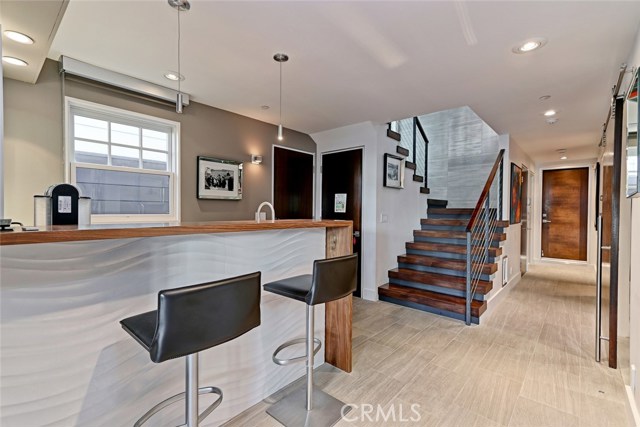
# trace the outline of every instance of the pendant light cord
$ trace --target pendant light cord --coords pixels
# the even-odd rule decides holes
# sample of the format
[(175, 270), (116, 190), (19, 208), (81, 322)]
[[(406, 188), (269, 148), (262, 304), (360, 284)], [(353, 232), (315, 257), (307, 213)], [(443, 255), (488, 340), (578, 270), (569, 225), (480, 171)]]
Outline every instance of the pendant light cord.
[(180, 62), (181, 54), (180, 48), (181, 44), (181, 32), (180, 19), (181, 5), (178, 5), (177, 10), (178, 15), (177, 18), (178, 38), (177, 36), (178, 48), (177, 50), (178, 56), (177, 66), (178, 70), (178, 91), (180, 94), (181, 90), (181, 81), (182, 77), (181, 72), (181, 60)]
[(279, 108), (279, 112), (280, 116), (279, 121), (281, 127), (282, 125), (282, 62), (279, 62), (280, 68), (280, 91)]

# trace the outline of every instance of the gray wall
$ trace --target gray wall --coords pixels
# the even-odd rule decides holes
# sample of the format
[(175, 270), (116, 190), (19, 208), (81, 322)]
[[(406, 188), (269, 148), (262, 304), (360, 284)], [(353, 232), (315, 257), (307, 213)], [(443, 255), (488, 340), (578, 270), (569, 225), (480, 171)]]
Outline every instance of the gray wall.
[[(184, 114), (180, 115), (171, 107), (114, 92), (107, 89), (67, 79), (64, 95), (97, 103), (179, 122), (181, 123), (181, 221), (253, 219), (253, 213), (260, 202), (271, 199), (272, 146), (276, 141), (276, 126), (195, 102), (184, 108)], [(33, 220), (33, 194), (40, 194), (51, 184), (64, 181), (63, 147), (63, 115), (62, 84), (55, 61), (47, 60), (36, 85), (31, 85), (5, 78), (5, 161), (3, 175), (5, 182), (5, 214), (29, 224)], [(239, 201), (197, 200), (196, 195), (196, 159), (199, 154), (244, 162), (243, 200)], [(280, 145), (315, 153), (316, 145), (308, 135), (286, 129), (285, 140)], [(250, 154), (261, 154), (264, 158), (261, 166), (250, 164)]]
[(430, 198), (448, 200), (450, 207), (474, 207), (478, 199), (499, 151), (499, 136), (478, 116), (468, 106), (420, 116), (419, 118), (429, 139), (428, 178), (428, 185), (430, 189)]

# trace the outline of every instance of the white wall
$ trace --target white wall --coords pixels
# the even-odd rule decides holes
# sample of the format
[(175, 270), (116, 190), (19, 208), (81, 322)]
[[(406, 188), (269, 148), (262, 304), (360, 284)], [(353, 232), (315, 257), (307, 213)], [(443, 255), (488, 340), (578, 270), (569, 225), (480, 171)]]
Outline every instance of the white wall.
[[(362, 262), (361, 278), (362, 290), (362, 298), (370, 300), (377, 300), (376, 262), (377, 253), (376, 248), (376, 220), (377, 204), (376, 184), (378, 180), (379, 171), (382, 167), (382, 161), (377, 161), (382, 156), (378, 154), (377, 139), (377, 130), (371, 122), (365, 122), (310, 135), (317, 145), (318, 160), (317, 164), (322, 166), (322, 154), (353, 148), (363, 148), (362, 193), (362, 228), (361, 232), (362, 246), (361, 258)], [(320, 218), (322, 210), (322, 167), (317, 167), (316, 172), (316, 218)]]
[[(535, 176), (529, 177), (532, 179), (537, 176), (535, 165), (532, 160), (515, 141), (509, 138), (509, 135), (500, 135), (500, 142), (501, 148), (505, 148), (505, 153), (503, 183), (503, 218), (508, 221), (510, 209), (510, 197), (511, 163), (526, 167)], [(509, 259), (509, 270), (507, 273), (509, 283), (513, 283), (520, 278), (520, 263), (521, 243), (522, 223), (518, 224), (510, 224), (506, 231), (507, 239), (503, 247), (503, 252)], [(529, 210), (529, 222), (532, 223), (534, 218), (533, 210)], [(529, 191), (529, 199), (533, 200), (533, 192)], [(533, 237), (531, 234), (529, 239), (530, 243)], [(526, 210), (526, 205), (521, 208)]]
[[(405, 243), (413, 240), (413, 230), (420, 229), (420, 218), (426, 218), (427, 201), (428, 195), (420, 193), (421, 183), (413, 181), (413, 170), (405, 170), (405, 180), (404, 189), (387, 188), (383, 186), (383, 173), (378, 174), (377, 185), (377, 236), (376, 279), (378, 286), (388, 282), (388, 270), (398, 267), (397, 256), (406, 253)], [(379, 151), (377, 162), (378, 167), (382, 170), (384, 153), (395, 153), (397, 142), (386, 136), (386, 126), (377, 126), (378, 145)]]

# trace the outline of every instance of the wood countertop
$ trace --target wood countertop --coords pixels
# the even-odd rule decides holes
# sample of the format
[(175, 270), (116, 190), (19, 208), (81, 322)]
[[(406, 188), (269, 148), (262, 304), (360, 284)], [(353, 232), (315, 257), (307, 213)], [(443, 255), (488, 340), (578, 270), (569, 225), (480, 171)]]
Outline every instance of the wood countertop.
[(120, 239), (177, 235), (219, 233), (257, 231), (288, 229), (321, 228), (352, 227), (352, 221), (336, 220), (323, 220), (267, 220), (259, 222), (253, 221), (224, 221), (136, 224), (96, 224), (88, 226), (54, 226), (38, 231), (20, 231), (20, 230), (0, 232), (0, 246), (9, 245), (48, 243), (116, 239)]

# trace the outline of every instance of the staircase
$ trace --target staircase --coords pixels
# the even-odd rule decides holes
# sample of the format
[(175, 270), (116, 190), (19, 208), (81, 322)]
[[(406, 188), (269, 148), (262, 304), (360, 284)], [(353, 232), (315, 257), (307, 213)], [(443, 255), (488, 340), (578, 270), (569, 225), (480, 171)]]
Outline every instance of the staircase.
[[(465, 319), (466, 289), (466, 234), (465, 229), (474, 209), (450, 209), (439, 207), (433, 207), (430, 203), (427, 213), (428, 218), (421, 220), (421, 230), (414, 230), (414, 241), (406, 243), (406, 254), (398, 256), (398, 267), (388, 271), (389, 283), (379, 287), (379, 299), (385, 301), (461, 320)], [(493, 288), (493, 278), (498, 269), (497, 261), (502, 252), (501, 243), (507, 238), (503, 231), (509, 224), (505, 221), (499, 221), (497, 231), (493, 233), (488, 262), (480, 264), (481, 276), (471, 306), (472, 322), (477, 324), (487, 305), (485, 299)]]

